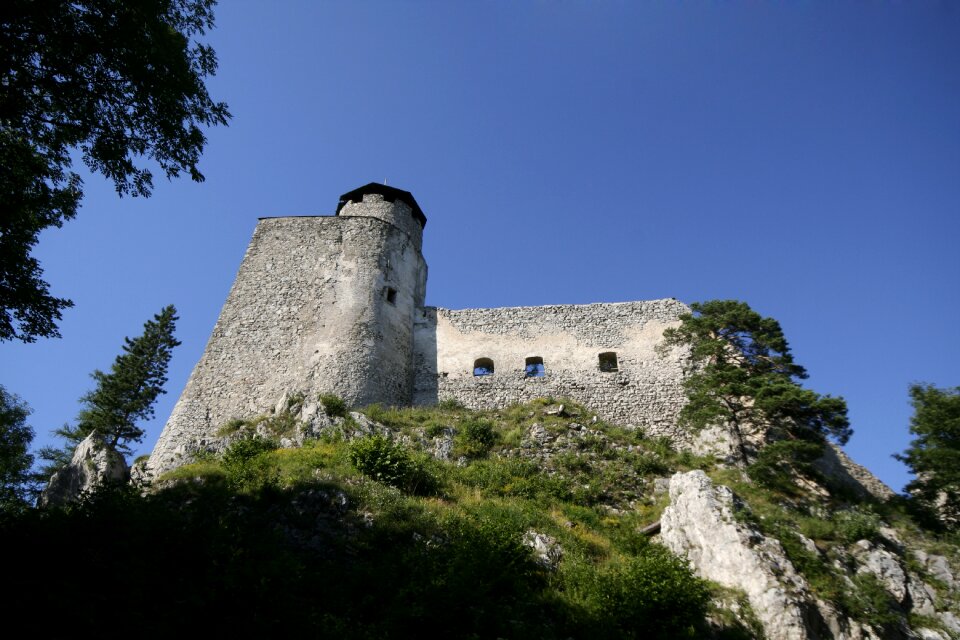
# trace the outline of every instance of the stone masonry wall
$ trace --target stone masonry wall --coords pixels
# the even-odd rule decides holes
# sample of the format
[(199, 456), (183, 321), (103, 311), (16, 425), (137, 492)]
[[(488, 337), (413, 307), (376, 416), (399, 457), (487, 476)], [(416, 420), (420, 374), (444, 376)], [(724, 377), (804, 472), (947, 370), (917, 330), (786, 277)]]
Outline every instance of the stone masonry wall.
[[(472, 408), (495, 408), (544, 396), (567, 397), (586, 404), (606, 420), (644, 428), (651, 435), (668, 435), (684, 443), (689, 435), (677, 432), (676, 417), (684, 402), (680, 357), (676, 351), (660, 357), (653, 348), (661, 341), (664, 328), (677, 325), (679, 316), (690, 309), (674, 299), (601, 304), (454, 310), (425, 308), (418, 318), (415, 331), (416, 357), (415, 404), (431, 404), (453, 398)], [(525, 377), (526, 357), (542, 357), (545, 367), (545, 377)], [(618, 372), (601, 372), (599, 364), (599, 353), (612, 352), (617, 354)], [(494, 360), (494, 375), (473, 376), (475, 362), (480, 357)]]
[[(313, 397), (322, 392), (334, 392), (356, 407), (375, 402), (396, 405), (409, 404), (413, 391), (413, 323), (416, 310), (422, 307), (427, 267), (419, 250), (419, 240), (378, 218), (355, 214), (348, 217), (292, 217), (263, 219), (259, 223), (202, 358), (196, 366), (159, 439), (148, 465), (156, 473), (176, 466), (200, 444), (215, 438), (218, 429), (232, 418), (247, 418), (269, 412), (283, 394), (300, 392)], [(395, 292), (392, 303), (386, 299), (388, 287)]]

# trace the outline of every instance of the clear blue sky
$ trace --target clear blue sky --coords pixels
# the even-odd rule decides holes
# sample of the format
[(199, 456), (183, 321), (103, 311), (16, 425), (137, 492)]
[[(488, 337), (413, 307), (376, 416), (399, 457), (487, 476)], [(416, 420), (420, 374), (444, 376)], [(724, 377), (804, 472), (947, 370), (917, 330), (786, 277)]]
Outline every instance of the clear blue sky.
[(454, 2), (262, 2), (230, 0), (217, 9), (217, 26), (209, 37), (219, 56), (220, 72), (208, 85), (235, 115), (230, 127), (212, 130), (202, 165), (206, 183), (158, 180), (152, 199), (119, 199), (101, 176), (86, 177), (86, 197), (77, 220), (43, 235), (37, 252), (55, 292), (77, 302), (64, 316), (62, 340), (0, 345), (0, 383), (31, 404), (38, 445), (50, 442), (48, 431), (74, 418), (94, 368), (108, 369), (125, 336), (139, 334), (144, 321), (166, 304), (176, 303), (181, 317), (170, 379), (140, 452), (149, 452), (204, 346), (259, 216), (333, 214), (339, 194), (374, 180), (412, 191), (428, 217), (424, 253), (429, 265), (428, 304), (453, 308), (673, 298), (688, 301), (734, 297), (781, 321), (798, 361), (810, 371), (809, 388), (847, 398), (855, 434), (846, 450), (898, 490), (909, 477), (892, 455), (908, 445), (908, 383), (960, 386), (958, 311), (960, 204), (960, 7), (952, 3)]

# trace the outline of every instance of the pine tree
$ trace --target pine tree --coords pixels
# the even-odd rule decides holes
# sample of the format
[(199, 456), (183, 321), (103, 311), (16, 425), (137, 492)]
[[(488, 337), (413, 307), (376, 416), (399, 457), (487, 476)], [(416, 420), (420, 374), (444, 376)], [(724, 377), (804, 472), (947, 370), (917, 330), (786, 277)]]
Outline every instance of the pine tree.
[(894, 455), (897, 459), (905, 463), (916, 476), (906, 487), (907, 491), (938, 516), (941, 522), (953, 528), (960, 526), (960, 387), (941, 389), (928, 384), (912, 384), (909, 389), (914, 412), (910, 424), (910, 431), (915, 437), (903, 455)]
[(690, 305), (693, 313), (681, 315), (681, 326), (664, 331), (664, 347), (683, 345), (690, 349), (690, 365), (685, 384), (688, 402), (679, 414), (681, 423), (694, 429), (720, 424), (729, 427), (735, 436), (742, 462), (747, 463), (752, 458), (745, 444), (744, 431), (763, 431), (770, 443), (761, 454), (764, 467), (791, 466), (800, 471), (809, 471), (809, 463), (820, 456), (828, 435), (843, 445), (851, 435), (845, 402), (842, 398), (823, 396), (802, 387), (798, 381), (807, 378), (806, 370), (795, 362), (781, 327), (775, 319), (762, 317), (743, 302), (732, 300), (714, 300)]
[(28, 453), (29, 446), (33, 438), (33, 430), (25, 423), (31, 409), (17, 396), (8, 392), (0, 385), (0, 514), (16, 512), (28, 506), (28, 499), (33, 492), (34, 486), (31, 482), (29, 471), (33, 463), (33, 456)]
[(48, 448), (41, 450), (41, 457), (51, 462), (44, 471), (55, 470), (68, 462), (77, 444), (94, 432), (100, 435), (106, 445), (124, 454), (130, 454), (129, 443), (141, 441), (145, 432), (138, 424), (153, 417), (155, 400), (164, 392), (167, 369), (173, 348), (180, 344), (174, 337), (175, 324), (177, 319), (175, 307), (170, 305), (144, 324), (144, 334), (134, 339), (126, 338), (122, 353), (115, 360), (108, 374), (96, 369), (91, 375), (98, 385), (80, 399), (83, 407), (78, 415), (75, 426), (66, 425), (54, 432), (68, 441), (62, 449)]

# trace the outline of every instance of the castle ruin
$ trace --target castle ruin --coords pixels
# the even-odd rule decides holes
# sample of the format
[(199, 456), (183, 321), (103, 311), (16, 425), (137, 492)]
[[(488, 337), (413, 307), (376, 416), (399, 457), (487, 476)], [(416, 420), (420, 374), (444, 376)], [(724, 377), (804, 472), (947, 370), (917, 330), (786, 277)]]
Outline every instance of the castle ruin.
[(654, 352), (665, 328), (673, 326), (688, 308), (674, 299), (635, 302), (455, 310), (424, 306), (428, 268), (421, 252), (426, 217), (410, 192), (372, 183), (342, 195), (334, 216), (274, 217), (260, 219), (213, 332), (150, 457), (149, 467), (157, 473), (181, 465), (200, 443), (215, 440), (218, 429), (229, 420), (269, 413), (284, 394), (337, 394), (353, 407), (377, 403), (394, 406), (429, 405), (452, 398), (471, 408), (496, 408), (545, 396), (568, 397), (588, 405), (603, 419), (680, 439), (675, 420), (684, 400), (680, 358)]

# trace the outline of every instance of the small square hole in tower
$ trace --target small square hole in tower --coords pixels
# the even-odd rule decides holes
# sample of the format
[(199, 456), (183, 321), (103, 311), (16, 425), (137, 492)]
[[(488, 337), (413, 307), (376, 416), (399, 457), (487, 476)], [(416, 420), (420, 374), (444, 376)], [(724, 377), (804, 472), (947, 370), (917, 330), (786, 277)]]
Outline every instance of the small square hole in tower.
[(385, 287), (385, 297), (387, 302), (391, 304), (396, 304), (396, 294), (397, 294), (396, 290), (390, 287)]
[(616, 352), (599, 353), (599, 367), (601, 372), (618, 372), (618, 362)]

